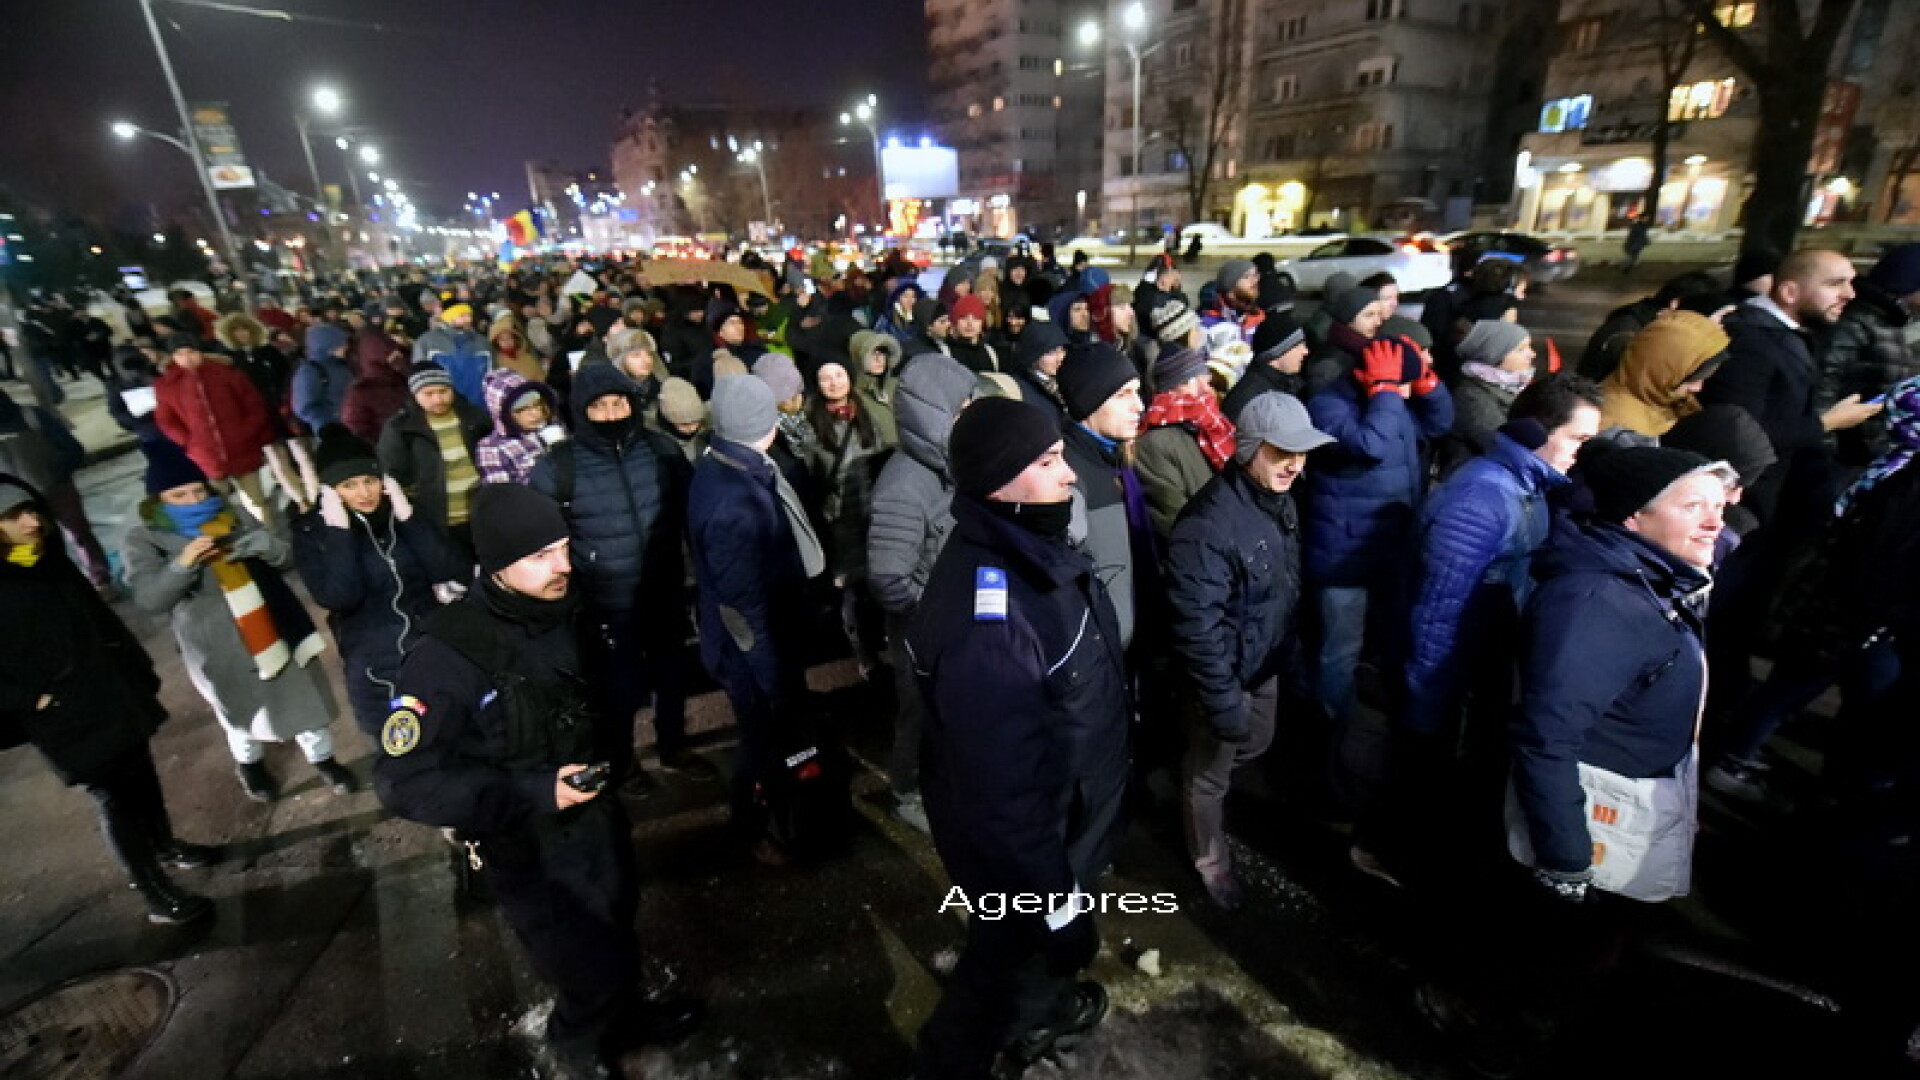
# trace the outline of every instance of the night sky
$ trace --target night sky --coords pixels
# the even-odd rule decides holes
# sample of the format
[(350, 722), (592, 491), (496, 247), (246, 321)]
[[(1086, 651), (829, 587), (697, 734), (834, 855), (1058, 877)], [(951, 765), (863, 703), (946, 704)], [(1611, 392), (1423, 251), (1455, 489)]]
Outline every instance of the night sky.
[[(915, 0), (235, 0), (355, 25), (278, 21), (158, 0), (155, 7), (187, 100), (229, 101), (243, 152), (274, 181), (304, 193), (310, 185), (292, 114), (316, 85), (335, 86), (348, 100), (341, 116), (384, 152), (378, 172), (398, 177), (427, 213), (456, 211), (468, 190), (499, 190), (507, 200), (526, 198), (525, 161), (550, 160), (572, 169), (605, 164), (622, 105), (642, 105), (650, 80), (658, 80), (667, 101), (838, 105), (878, 92), (889, 127), (919, 120), (926, 100), (922, 7)], [(122, 145), (106, 127), (117, 117), (173, 134), (179, 125), (136, 0), (0, 0), (0, 184), (44, 207), (118, 217), (199, 197), (183, 154), (151, 139)], [(343, 157), (328, 131), (314, 138), (323, 182), (345, 184)]]

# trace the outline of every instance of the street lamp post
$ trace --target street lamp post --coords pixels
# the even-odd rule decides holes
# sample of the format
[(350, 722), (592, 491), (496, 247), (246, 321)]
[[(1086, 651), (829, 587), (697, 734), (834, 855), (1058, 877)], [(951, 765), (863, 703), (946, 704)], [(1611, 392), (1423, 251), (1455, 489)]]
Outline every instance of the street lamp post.
[[(310, 114), (304, 109), (295, 112), (294, 116), (310, 173), (316, 208), (324, 203), (324, 195), (309, 135)], [(311, 99), (312, 106), (320, 112), (330, 115), (338, 111), (341, 103), (340, 94), (330, 88), (321, 88), (314, 92)]]
[[(1144, 58), (1160, 47), (1158, 42), (1142, 50), (1136, 41), (1146, 26), (1147, 16), (1142, 0), (1135, 0), (1122, 12), (1121, 21), (1128, 34), (1122, 43), (1131, 61), (1132, 75), (1131, 95), (1132, 103), (1131, 173), (1129, 248), (1128, 261), (1130, 266), (1135, 258), (1140, 223), (1142, 135), (1141, 111), (1142, 105), (1142, 63)], [(1101, 36), (1097, 23), (1089, 22), (1082, 25), (1080, 35), (1081, 43), (1090, 46), (1096, 44)]]
[(762, 144), (757, 141), (752, 146), (739, 152), (738, 159), (742, 162), (754, 166), (758, 174), (763, 200), (763, 207), (766, 224), (770, 234), (773, 228), (774, 221), (768, 184), (765, 170)]
[(878, 133), (877, 96), (869, 94), (866, 100), (856, 105), (852, 111), (840, 113), (840, 122), (844, 125), (858, 123), (868, 131), (872, 147), (876, 174), (876, 185), (878, 197), (877, 209), (883, 229), (887, 216), (883, 157)]
[(140, 0), (141, 8), (182, 126), (185, 142), (170, 139), (165, 140), (185, 149), (191, 159), (220, 235), (231, 273), (241, 285), (251, 307), (253, 302), (252, 289), (215, 191), (176, 76), (152, 11), (152, 0)]

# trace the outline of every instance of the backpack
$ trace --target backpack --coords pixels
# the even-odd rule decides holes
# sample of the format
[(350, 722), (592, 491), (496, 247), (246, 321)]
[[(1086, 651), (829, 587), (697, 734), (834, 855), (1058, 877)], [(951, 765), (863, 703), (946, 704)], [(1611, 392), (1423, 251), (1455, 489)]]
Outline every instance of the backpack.
[(823, 727), (805, 706), (775, 710), (763, 780), (756, 787), (752, 798), (765, 812), (767, 835), (782, 848), (805, 860), (831, 855), (841, 847), (852, 832), (851, 771), (847, 753), (822, 731)]
[(22, 407), (20, 411), (26, 427), (19, 431), (0, 432), (0, 473), (10, 474), (43, 492), (59, 483), (56, 452), (45, 435), (35, 408)]

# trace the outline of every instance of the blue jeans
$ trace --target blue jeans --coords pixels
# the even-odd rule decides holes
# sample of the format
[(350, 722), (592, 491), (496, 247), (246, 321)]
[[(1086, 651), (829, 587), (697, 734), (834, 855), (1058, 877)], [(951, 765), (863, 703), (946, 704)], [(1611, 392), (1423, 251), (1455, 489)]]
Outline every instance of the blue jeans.
[(1338, 728), (1350, 721), (1356, 708), (1355, 673), (1362, 655), (1366, 635), (1369, 589), (1357, 586), (1335, 586), (1321, 588), (1318, 600), (1322, 634), (1319, 655), (1317, 689), (1319, 699)]

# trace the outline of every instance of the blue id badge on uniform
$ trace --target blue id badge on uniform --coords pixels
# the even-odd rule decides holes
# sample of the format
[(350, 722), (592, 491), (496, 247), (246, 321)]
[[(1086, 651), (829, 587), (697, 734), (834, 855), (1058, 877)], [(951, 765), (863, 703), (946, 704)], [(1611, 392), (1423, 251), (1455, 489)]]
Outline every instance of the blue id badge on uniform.
[(974, 617), (976, 621), (1006, 621), (1008, 612), (1008, 586), (1006, 572), (998, 568), (981, 567), (976, 570), (976, 588), (974, 600)]

